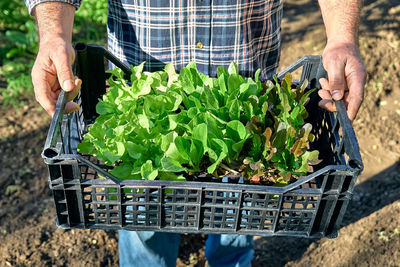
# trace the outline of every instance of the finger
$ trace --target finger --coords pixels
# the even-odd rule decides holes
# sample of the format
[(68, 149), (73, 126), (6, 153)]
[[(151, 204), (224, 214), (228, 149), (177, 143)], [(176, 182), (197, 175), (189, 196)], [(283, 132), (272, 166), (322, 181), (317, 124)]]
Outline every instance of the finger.
[(338, 100), (342, 99), (344, 93), (345, 87), (345, 81), (344, 70), (345, 66), (344, 62), (340, 60), (335, 60), (337, 61), (331, 61), (327, 63), (325, 67), (327, 71), (328, 75), (328, 80), (329, 84), (328, 87), (331, 92), (333, 100)]
[(77, 103), (73, 102), (70, 102), (66, 103), (65, 109), (65, 113), (68, 114), (72, 113), (73, 112), (77, 111), (81, 108), (80, 107)]
[(320, 99), (324, 99), (331, 100), (332, 99), (331, 92), (329, 90), (321, 89), (318, 91), (318, 95), (322, 98)]
[(76, 77), (75, 78), (75, 85), (74, 89), (70, 92), (67, 93), (67, 102), (74, 100), (75, 98), (78, 94), (81, 88), (82, 80)]
[(57, 98), (52, 92), (49, 88), (50, 88), (50, 86), (46, 79), (45, 73), (42, 71), (37, 71), (34, 67), (31, 74), (32, 78), (32, 82), (34, 86), (35, 97), (37, 102), (39, 102), (41, 106), (45, 109), (47, 113), (51, 116), (54, 114)]
[(335, 112), (336, 111), (336, 107), (333, 101), (331, 100), (324, 99), (322, 100), (318, 103), (318, 106), (327, 110), (331, 112)]
[(349, 91), (345, 91), (344, 94), (343, 100), (347, 111), (348, 108), (348, 103), (349, 105), (348, 99)]
[(42, 88), (36, 88), (35, 91), (36, 99), (49, 115), (52, 116), (54, 115), (56, 104), (56, 100), (48, 96), (47, 94), (43, 93), (42, 94), (43, 90)]
[(329, 83), (327, 79), (325, 78), (320, 78), (319, 81), (320, 84), (322, 89), (329, 90)]
[(358, 111), (361, 105), (363, 100), (365, 79), (364, 75), (359, 73), (359, 75), (350, 75), (348, 78), (348, 84), (349, 90), (348, 94), (346, 98), (346, 102), (348, 103), (347, 110), (348, 116), (351, 121), (353, 121), (356, 117)]
[(49, 96), (53, 99), (57, 100), (59, 95), (61, 91), (61, 88), (57, 89), (48, 91)]
[(74, 75), (73, 75), (71, 66), (70, 62), (73, 60), (70, 58), (74, 56), (72, 55), (68, 55), (66, 49), (60, 49), (58, 53), (56, 53), (54, 57), (52, 59), (55, 66), (56, 67), (57, 75), (60, 85), (64, 91), (68, 92), (73, 90), (74, 88)]

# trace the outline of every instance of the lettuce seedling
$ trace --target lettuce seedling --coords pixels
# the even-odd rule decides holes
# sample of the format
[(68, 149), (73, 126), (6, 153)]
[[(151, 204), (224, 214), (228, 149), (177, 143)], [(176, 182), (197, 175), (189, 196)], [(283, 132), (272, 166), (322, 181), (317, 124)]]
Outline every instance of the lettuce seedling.
[(167, 64), (163, 70), (151, 73), (143, 72), (144, 63), (132, 68), (131, 82), (124, 81), (124, 73), (119, 69), (111, 70), (110, 89), (97, 104), (96, 110), (99, 115), (78, 147), (78, 152), (94, 155), (100, 160), (113, 167), (110, 173), (121, 179), (161, 179), (174, 180), (185, 176), (206, 173), (216, 176), (224, 176), (227, 172), (240, 173), (254, 183), (278, 184), (287, 183), (292, 178), (307, 174), (310, 163), (317, 159), (318, 151), (307, 151), (309, 142), (315, 138), (311, 133), (311, 125), (303, 123), (307, 113), (304, 106), (312, 90), (306, 91), (306, 82), (296, 89), (291, 89), (291, 77), (288, 73), (280, 84), (275, 77), (275, 82), (262, 83), (258, 78), (260, 71), (256, 71), (255, 80), (239, 75), (237, 65), (232, 63), (228, 69), (219, 67), (215, 79), (200, 73), (194, 63), (190, 63), (177, 74), (172, 64)]

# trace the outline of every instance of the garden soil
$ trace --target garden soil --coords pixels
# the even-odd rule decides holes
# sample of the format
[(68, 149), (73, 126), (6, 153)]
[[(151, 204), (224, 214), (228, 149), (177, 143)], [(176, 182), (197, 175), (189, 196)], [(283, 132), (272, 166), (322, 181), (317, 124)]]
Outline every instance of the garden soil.
[[(255, 253), (253, 266), (400, 266), (400, 94), (400, 6), (397, 1), (384, 0), (378, 1), (365, 1), (360, 33), (360, 48), (368, 73), (364, 103), (354, 124), (365, 166), (364, 172), (358, 179), (353, 198), (347, 211), (337, 238), (313, 240), (281, 237), (277, 238), (255, 237)], [(40, 156), (49, 125), (50, 119), (34, 100), (29, 100), (23, 108), (16, 109), (1, 107), (0, 115), (0, 266), (116, 266), (118, 262), (118, 234), (114, 231), (92, 230), (63, 230), (55, 228), (55, 210), (47, 180), (47, 170)], [(321, 17), (316, 1), (306, 0), (285, 0), (283, 23), (281, 69), (304, 55), (321, 54), (326, 40)], [(178, 266), (205, 266), (204, 245), (206, 235), (182, 235)]]

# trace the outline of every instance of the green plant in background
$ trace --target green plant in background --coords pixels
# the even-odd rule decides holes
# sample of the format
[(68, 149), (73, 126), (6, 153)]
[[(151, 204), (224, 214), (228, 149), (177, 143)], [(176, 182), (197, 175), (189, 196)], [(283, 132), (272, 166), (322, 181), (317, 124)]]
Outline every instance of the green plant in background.
[(9, 45), (4, 58), (4, 64), (0, 69), (0, 75), (4, 76), (7, 86), (1, 93), (2, 97), (2, 102), (6, 105), (11, 104), (15, 106), (23, 104), (24, 97), (33, 87), (32, 85), (30, 72), (38, 49), (38, 39), (36, 31), (36, 27), (33, 21), (29, 20), (24, 24), (20, 25), (18, 29), (12, 30), (8, 30), (5, 32), (5, 36)]
[[(0, 102), (2, 106), (11, 105), (15, 107), (21, 106), (28, 99), (33, 97), (31, 77), (30, 73), (38, 50), (38, 44), (37, 29), (32, 17), (28, 13), (27, 9), (23, 1), (18, 0), (0, 1)], [(86, 42), (104, 44), (106, 39), (106, 30), (105, 25), (107, 18), (107, 0), (85, 0), (75, 16), (74, 42), (82, 41)]]
[(30, 20), (30, 17), (26, 9), (26, 7), (24, 1), (16, 0), (10, 0), (8, 1), (1, 1), (0, 4), (0, 29), (3, 30), (16, 29), (20, 26), (24, 24), (29, 20)]
[(110, 88), (96, 106), (99, 116), (91, 127), (78, 147), (79, 152), (95, 155), (98, 159), (113, 167), (111, 173), (121, 179), (177, 179), (179, 174), (194, 174), (207, 173), (216, 176), (223, 176), (230, 172), (237, 174), (240, 170), (244, 177), (255, 183), (272, 184), (279, 185), (288, 183), (290, 178), (306, 175), (310, 164), (318, 158), (318, 151), (307, 151), (309, 142), (314, 140), (311, 130), (311, 125), (303, 121), (308, 116), (304, 106), (313, 90), (305, 91), (306, 83), (295, 89), (291, 89), (291, 75), (286, 75), (281, 85), (277, 82), (262, 83), (258, 80), (259, 70), (254, 80), (240, 76), (236, 64), (232, 63), (228, 70), (221, 67), (217, 68), (218, 78), (211, 78), (199, 72), (194, 63), (190, 63), (177, 74), (172, 64), (167, 64), (164, 70), (152, 73), (142, 72), (144, 63), (133, 68), (130, 83), (125, 80), (123, 72), (119, 69), (111, 70), (112, 76), (109, 80)]
[(102, 45), (106, 44), (107, 33), (106, 28), (108, 9), (107, 0), (84, 0), (75, 15), (74, 24), (74, 32), (73, 41), (77, 42), (96, 43)]
[(37, 50), (37, 43), (38, 39), (34, 22), (30, 17), (23, 1), (2, 1), (0, 5), (0, 75), (1, 99), (2, 105), (6, 105), (10, 104), (17, 106), (21, 104), (27, 92), (32, 89), (30, 73)]

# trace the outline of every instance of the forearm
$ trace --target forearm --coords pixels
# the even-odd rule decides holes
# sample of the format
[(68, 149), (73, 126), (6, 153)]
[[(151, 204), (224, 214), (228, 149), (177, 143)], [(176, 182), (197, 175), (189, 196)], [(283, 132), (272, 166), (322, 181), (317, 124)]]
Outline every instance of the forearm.
[(322, 89), (317, 92), (321, 98), (319, 105), (331, 111), (336, 111), (334, 100), (337, 101), (343, 99), (347, 107), (347, 111), (350, 121), (354, 120), (363, 99), (364, 86), (366, 77), (366, 71), (361, 58), (358, 48), (358, 34), (360, 11), (362, 4), (362, 0), (318, 0), (321, 10), (326, 30), (327, 38), (327, 44), (322, 55), (323, 64), (329, 79), (323, 78), (319, 80)]
[(357, 44), (358, 42), (358, 30), (359, 26), (360, 10), (362, 6), (363, 2), (362, 0), (319, 0), (319, 4), (320, 6), (323, 19), (325, 25), (328, 42), (333, 41)]
[[(72, 39), (72, 31), (75, 11), (81, 1), (77, 0), (58, 0), (54, 1), (42, 0), (26, 0), (27, 6), (30, 12), (35, 18), (38, 26), (39, 42), (39, 50), (32, 71), (32, 78), (36, 99), (50, 115), (54, 115), (56, 103), (59, 93), (63, 90), (67, 93), (69, 102), (77, 94), (80, 89), (81, 80), (74, 76), (71, 66), (75, 57), (74, 50), (71, 43)], [(65, 109), (67, 113), (80, 108), (76, 103), (71, 102), (66, 104)]]
[(38, 26), (38, 30), (39, 38), (40, 42), (45, 42), (53, 39), (58, 37), (63, 39), (67, 42), (71, 43), (72, 39), (73, 21), (74, 21), (75, 7), (71, 4), (60, 2), (46, 2), (36, 5), (33, 10), (33, 14), (36, 20)]

